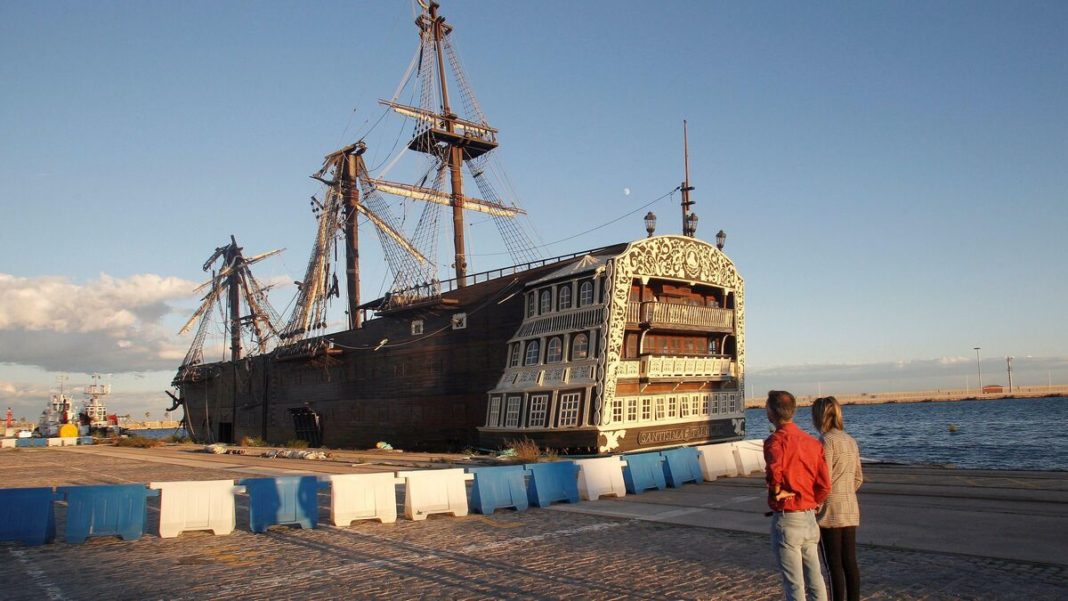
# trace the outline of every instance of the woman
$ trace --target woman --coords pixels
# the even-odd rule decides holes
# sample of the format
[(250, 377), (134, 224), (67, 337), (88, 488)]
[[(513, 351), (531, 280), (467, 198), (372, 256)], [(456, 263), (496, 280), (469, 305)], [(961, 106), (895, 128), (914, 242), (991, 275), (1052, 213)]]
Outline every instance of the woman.
[(817, 519), (821, 533), (820, 547), (831, 576), (833, 601), (859, 601), (859, 573), (855, 552), (856, 529), (859, 524), (860, 513), (856, 493), (863, 481), (858, 445), (854, 439), (843, 431), (842, 407), (834, 397), (817, 398), (812, 407), (812, 417), (814, 426), (819, 432), (831, 478), (831, 493), (817, 514)]

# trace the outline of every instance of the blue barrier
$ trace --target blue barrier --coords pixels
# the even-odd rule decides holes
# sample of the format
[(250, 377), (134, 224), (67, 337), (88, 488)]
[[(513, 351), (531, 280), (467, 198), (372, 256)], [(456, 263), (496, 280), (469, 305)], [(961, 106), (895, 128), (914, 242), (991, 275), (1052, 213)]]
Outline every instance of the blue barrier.
[(558, 461), (549, 463), (533, 464), (527, 464), (523, 467), (531, 474), (531, 481), (528, 490), (528, 497), (530, 504), (539, 507), (545, 507), (554, 502), (563, 501), (570, 503), (577, 503), (579, 499), (577, 476), (579, 468), (573, 461)]
[(238, 485), (244, 485), (249, 496), (249, 515), (251, 531), (259, 533), (266, 532), (269, 526), (279, 524), (299, 524), (303, 529), (314, 529), (318, 523), (318, 507), (317, 496), (319, 488), (329, 488), (329, 482), (320, 483), (316, 476), (285, 476), (281, 477), (255, 478), (240, 479)]
[(666, 487), (665, 472), (662, 463), (666, 460), (660, 453), (655, 452), (630, 454), (623, 456), (627, 464), (623, 468), (623, 475), (627, 493), (638, 494), (645, 490), (656, 488), (661, 491)]
[(525, 479), (526, 471), (523, 466), (501, 466), (497, 467), (466, 468), (467, 473), (474, 474), (474, 483), (469, 495), (469, 506), (474, 510), (485, 515), (492, 514), (495, 509), (512, 507), (519, 511), (526, 510), (529, 506)]
[(24, 488), (0, 489), (0, 540), (11, 541), (20, 541), (27, 545), (33, 546), (53, 542), (55, 533), (53, 501), (57, 497), (50, 486), (46, 488)]
[(65, 497), (68, 505), (64, 540), (69, 543), (81, 543), (91, 536), (118, 535), (124, 540), (138, 540), (143, 533), (146, 516), (146, 497), (159, 495), (159, 491), (146, 489), (143, 484), (122, 484), (120, 485), (102, 485), (57, 487), (56, 492)]
[(687, 482), (702, 482), (703, 478), (700, 466), (698, 449), (691, 447), (683, 447), (660, 452), (665, 459), (664, 470), (667, 484), (672, 487), (678, 487)]
[(48, 447), (48, 439), (42, 438), (20, 438), (16, 440), (16, 447), (24, 448), (29, 447)]

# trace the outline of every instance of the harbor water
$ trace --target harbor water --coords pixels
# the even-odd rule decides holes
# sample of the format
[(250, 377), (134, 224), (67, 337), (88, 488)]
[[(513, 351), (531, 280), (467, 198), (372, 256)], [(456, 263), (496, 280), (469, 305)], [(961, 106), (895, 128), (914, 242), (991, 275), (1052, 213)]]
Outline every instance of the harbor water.
[[(1063, 432), (1063, 425), (1068, 419), (1068, 397), (1049, 398), (850, 405), (843, 406), (845, 430), (857, 440), (863, 459), (906, 464), (930, 464), (977, 469), (1049, 470), (1068, 471), (1068, 439)], [(769, 434), (769, 426), (763, 409), (749, 409), (747, 413), (747, 437), (763, 439)], [(809, 407), (799, 407), (794, 421), (809, 433), (814, 433)]]

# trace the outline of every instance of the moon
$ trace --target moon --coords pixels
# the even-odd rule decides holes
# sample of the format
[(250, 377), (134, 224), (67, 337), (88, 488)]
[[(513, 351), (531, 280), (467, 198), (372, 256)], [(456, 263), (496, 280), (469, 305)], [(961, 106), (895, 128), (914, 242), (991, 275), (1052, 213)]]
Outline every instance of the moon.
[(629, 196), (631, 191), (629, 187), (625, 188), (623, 190), (624, 195)]

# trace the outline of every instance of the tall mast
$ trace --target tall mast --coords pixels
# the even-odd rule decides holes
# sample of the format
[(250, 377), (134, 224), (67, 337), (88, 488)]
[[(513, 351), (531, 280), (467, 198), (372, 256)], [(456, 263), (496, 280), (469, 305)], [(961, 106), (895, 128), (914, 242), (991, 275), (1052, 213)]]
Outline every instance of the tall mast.
[(361, 143), (344, 149), (344, 163), (339, 166), (337, 175), (345, 213), (346, 269), (347, 298), (349, 319), (348, 324), (350, 329), (361, 328), (361, 316), (358, 308), (360, 303), (358, 227), (359, 192), (357, 185), (360, 158), (366, 147)]
[(231, 359), (235, 362), (240, 360), (242, 352), (241, 337), (240, 292), (240, 275), (237, 262), (241, 250), (237, 245), (235, 237), (231, 234), (231, 242), (224, 255), (224, 264), (230, 267), (231, 271), (227, 278), (228, 294), (228, 299), (230, 307)]
[[(463, 193), (462, 172), (463, 150), (455, 144), (448, 144), (448, 162), (451, 178), (451, 203), (453, 211), (454, 253), (454, 264), (457, 283), (458, 287), (465, 287), (466, 263), (464, 237), (463, 210), (464, 200)], [(447, 134), (456, 134), (455, 120), (457, 116), (451, 112), (447, 85), (442, 44), (444, 37), (448, 32), (443, 18), (436, 13), (439, 5), (432, 1), (429, 6), (430, 18), (433, 38), (435, 45), (442, 104), (442, 115)]]
[(696, 189), (689, 184), (687, 121), (684, 119), (684, 181), (680, 187), (682, 196), (681, 204), (682, 212), (682, 229), (683, 235), (693, 237), (695, 234), (695, 229), (690, 222), (690, 206), (695, 203), (690, 200), (690, 191)]

